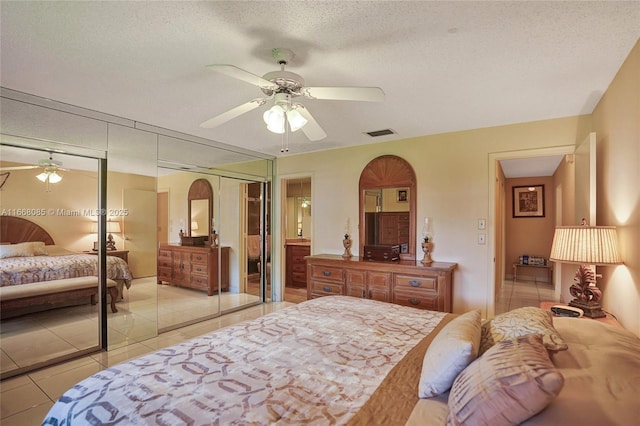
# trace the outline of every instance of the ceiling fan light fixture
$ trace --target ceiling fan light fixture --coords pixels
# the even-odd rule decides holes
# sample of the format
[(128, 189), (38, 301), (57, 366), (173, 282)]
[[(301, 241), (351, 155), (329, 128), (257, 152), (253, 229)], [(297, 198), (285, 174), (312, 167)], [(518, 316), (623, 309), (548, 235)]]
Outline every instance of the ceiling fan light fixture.
[(286, 112), (287, 120), (289, 123), (292, 132), (299, 130), (307, 124), (308, 120), (304, 118), (296, 108), (291, 108)]
[(279, 105), (275, 105), (263, 114), (263, 118), (266, 124), (268, 130), (274, 133), (280, 134), (284, 133), (285, 129), (285, 113), (283, 108)]
[(53, 171), (49, 176), (49, 182), (54, 184), (59, 182), (63, 179), (62, 178), (56, 171)]
[(49, 176), (49, 174), (42, 172), (36, 176), (37, 179), (44, 183), (47, 179)]

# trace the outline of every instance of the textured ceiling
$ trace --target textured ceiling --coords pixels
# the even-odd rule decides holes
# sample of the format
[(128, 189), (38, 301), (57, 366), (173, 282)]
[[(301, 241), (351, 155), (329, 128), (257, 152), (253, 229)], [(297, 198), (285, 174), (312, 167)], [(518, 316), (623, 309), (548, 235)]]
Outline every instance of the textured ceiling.
[[(259, 75), (278, 69), (269, 54), (273, 47), (288, 47), (298, 54), (287, 69), (303, 76), (309, 86), (380, 86), (386, 93), (385, 103), (302, 100), (329, 136), (323, 140), (311, 143), (300, 131), (290, 136), (290, 154), (476, 128), (590, 113), (640, 36), (640, 2), (428, 2), (424, 1), (240, 2), (12, 2), (0, 2), (1, 86), (277, 156), (281, 155), (281, 137), (267, 131), (261, 117), (266, 105), (213, 129), (200, 129), (199, 123), (262, 94), (258, 88), (206, 69), (206, 64), (229, 63)], [(397, 131), (395, 135), (373, 138), (362, 133), (387, 128)]]

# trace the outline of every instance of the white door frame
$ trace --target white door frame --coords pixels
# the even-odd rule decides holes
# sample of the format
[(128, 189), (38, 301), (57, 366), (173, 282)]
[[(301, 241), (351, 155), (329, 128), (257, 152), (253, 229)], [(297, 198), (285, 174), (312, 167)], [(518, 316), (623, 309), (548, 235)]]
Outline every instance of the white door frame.
[[(487, 263), (490, 267), (486, 269), (488, 270), (486, 296), (486, 318), (491, 318), (495, 316), (495, 271), (494, 264), (496, 253), (496, 249), (495, 238), (497, 226), (502, 226), (502, 224), (496, 224), (495, 197), (496, 162), (501, 160), (525, 158), (572, 154), (575, 150), (575, 145), (566, 145), (564, 146), (523, 150), (489, 153), (488, 175), (489, 201), (489, 208), (487, 225), (488, 245), (488, 256)], [(504, 257), (501, 262), (504, 264)]]

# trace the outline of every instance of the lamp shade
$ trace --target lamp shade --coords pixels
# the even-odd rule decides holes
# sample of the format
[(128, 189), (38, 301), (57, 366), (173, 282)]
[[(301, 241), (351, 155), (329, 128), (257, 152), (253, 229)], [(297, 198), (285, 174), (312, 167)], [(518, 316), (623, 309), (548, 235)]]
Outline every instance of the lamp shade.
[(107, 232), (110, 233), (119, 233), (121, 232), (120, 223), (116, 221), (107, 221)]
[(560, 227), (556, 227), (550, 256), (550, 260), (566, 263), (597, 265), (622, 264), (622, 260), (619, 254), (618, 249), (616, 230), (615, 226), (564, 226)]

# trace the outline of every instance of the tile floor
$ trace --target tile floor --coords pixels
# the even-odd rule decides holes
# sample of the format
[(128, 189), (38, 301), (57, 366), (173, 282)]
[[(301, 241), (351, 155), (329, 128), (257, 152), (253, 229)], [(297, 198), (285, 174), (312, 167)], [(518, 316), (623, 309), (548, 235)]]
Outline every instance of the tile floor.
[(518, 281), (514, 283), (512, 280), (505, 280), (500, 291), (497, 295), (496, 299), (495, 312), (496, 315), (516, 308), (527, 306), (539, 306), (540, 302), (547, 301), (558, 302), (555, 293), (553, 285), (548, 283), (529, 281)]
[[(242, 321), (255, 318), (293, 304), (287, 301), (276, 303), (266, 303), (164, 333), (149, 339), (123, 339), (121, 348), (95, 354), (2, 381), (0, 385), (0, 422), (4, 426), (18, 425), (22, 426), (39, 425), (50, 408), (62, 393), (79, 381), (107, 367), (167, 346), (179, 343), (190, 338)], [(554, 301), (554, 288), (550, 284), (521, 281), (514, 284), (512, 280), (506, 280), (496, 301), (496, 314), (522, 306), (538, 306), (541, 301)], [(298, 301), (303, 300), (302, 295), (288, 294), (287, 299)], [(176, 308), (176, 312), (185, 312), (181, 309)], [(141, 315), (135, 322), (145, 317)], [(63, 321), (58, 326), (64, 328)], [(123, 320), (124, 325), (131, 323)], [(168, 291), (167, 298), (172, 297)]]

